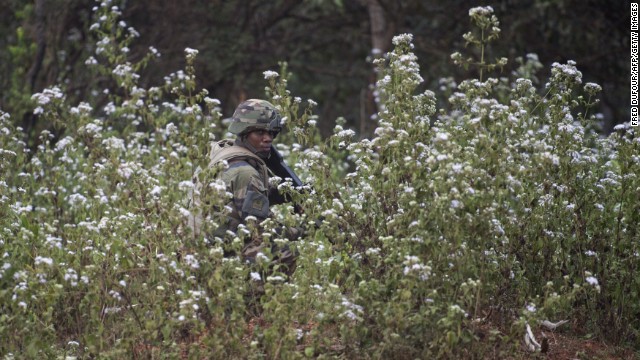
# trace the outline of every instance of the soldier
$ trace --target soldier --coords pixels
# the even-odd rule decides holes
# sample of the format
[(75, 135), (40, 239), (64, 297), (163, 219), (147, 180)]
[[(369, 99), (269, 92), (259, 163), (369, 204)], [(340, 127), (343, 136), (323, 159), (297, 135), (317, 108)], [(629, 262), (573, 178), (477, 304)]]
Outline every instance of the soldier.
[[(252, 99), (243, 102), (237, 107), (230, 121), (229, 131), (238, 137), (234, 140), (222, 140), (212, 145), (210, 166), (214, 166), (224, 160), (229, 166), (219, 175), (226, 185), (228, 190), (234, 197), (228, 205), (232, 210), (228, 215), (225, 223), (218, 228), (214, 235), (224, 238), (228, 230), (235, 232), (240, 224), (244, 224), (247, 217), (252, 216), (260, 222), (270, 217), (270, 205), (278, 198), (276, 189), (269, 182), (271, 172), (266, 162), (272, 155), (272, 143), (274, 139), (282, 129), (280, 114), (272, 104), (264, 100)], [(291, 274), (295, 267), (295, 255), (286, 247), (274, 246), (270, 249), (276, 263), (282, 265), (285, 273)], [(242, 251), (243, 258), (251, 262), (255, 261), (255, 256), (266, 248), (261, 239), (248, 239)], [(277, 231), (291, 240), (297, 239), (300, 233), (299, 229), (286, 228), (282, 227)]]

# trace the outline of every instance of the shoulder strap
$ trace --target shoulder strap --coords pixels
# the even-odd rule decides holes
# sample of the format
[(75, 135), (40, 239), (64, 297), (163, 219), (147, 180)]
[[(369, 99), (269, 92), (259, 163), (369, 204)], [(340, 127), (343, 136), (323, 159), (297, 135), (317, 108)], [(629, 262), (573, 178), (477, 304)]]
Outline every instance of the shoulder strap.
[(234, 145), (233, 140), (226, 139), (213, 144), (210, 156), (210, 166), (222, 161), (226, 161), (228, 162), (236, 160), (245, 161), (261, 173), (265, 188), (265, 189), (269, 189), (268, 174), (268, 169), (264, 161), (259, 157), (246, 148), (240, 146)]

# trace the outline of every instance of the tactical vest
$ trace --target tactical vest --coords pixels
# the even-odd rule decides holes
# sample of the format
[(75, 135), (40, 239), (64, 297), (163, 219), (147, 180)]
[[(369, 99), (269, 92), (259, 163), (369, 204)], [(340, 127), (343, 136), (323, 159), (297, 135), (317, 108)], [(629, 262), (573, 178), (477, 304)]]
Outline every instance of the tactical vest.
[(269, 189), (269, 171), (267, 166), (261, 158), (249, 150), (241, 146), (234, 146), (235, 142), (229, 139), (225, 139), (213, 144), (210, 157), (210, 167), (221, 161), (226, 161), (229, 163), (236, 161), (246, 161), (259, 172), (264, 183), (264, 188)]
[[(269, 189), (269, 172), (268, 168), (263, 160), (249, 150), (240, 146), (235, 146), (234, 140), (226, 139), (212, 144), (210, 155), (210, 160), (209, 167), (213, 166), (222, 161), (226, 161), (229, 163), (236, 161), (245, 161), (259, 172), (263, 181), (265, 189)], [(196, 212), (192, 211), (186, 225), (193, 231), (196, 236), (200, 234), (203, 219), (200, 211)], [(197, 195), (192, 196), (193, 201), (189, 205), (191, 208), (200, 206), (200, 200)], [(194, 180), (196, 189), (201, 189), (203, 184), (195, 176)], [(230, 220), (240, 222), (232, 215)], [(233, 200), (229, 205), (233, 206)]]

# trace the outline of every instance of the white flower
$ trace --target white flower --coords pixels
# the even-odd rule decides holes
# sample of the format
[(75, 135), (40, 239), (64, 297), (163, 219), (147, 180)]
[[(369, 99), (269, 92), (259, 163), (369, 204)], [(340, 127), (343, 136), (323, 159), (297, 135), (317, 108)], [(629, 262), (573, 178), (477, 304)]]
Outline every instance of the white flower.
[(488, 16), (492, 14), (494, 10), (491, 6), (487, 6), (485, 7), (475, 7), (470, 9), (469, 12), (469, 16)]
[(64, 280), (70, 282), (71, 286), (75, 287), (76, 286), (77, 286), (78, 275), (74, 269), (67, 269), (65, 274), (64, 276)]
[(367, 249), (365, 253), (370, 256), (373, 255), (378, 255), (381, 250), (381, 249), (377, 247), (375, 248), (371, 248)]
[(76, 193), (74, 194), (69, 195), (67, 199), (70, 205), (74, 206), (81, 205), (85, 204), (87, 202), (87, 198), (84, 195)]
[(251, 272), (250, 275), (252, 280), (255, 281), (261, 281), (261, 277), (259, 273), (255, 272)]
[(269, 262), (270, 260), (264, 253), (260, 252), (259, 251), (256, 255), (256, 260), (264, 261), (265, 262)]
[(280, 75), (277, 72), (268, 70), (263, 72), (264, 78), (267, 80), (274, 78), (276, 78)]
[(35, 265), (44, 264), (51, 266), (53, 263), (53, 259), (44, 257), (38, 256), (35, 258)]
[(406, 34), (401, 34), (394, 37), (393, 36), (392, 43), (395, 46), (397, 46), (402, 43), (407, 43), (407, 44), (411, 43), (413, 39), (413, 35), (408, 33), (404, 33)]
[(91, 56), (85, 61), (85, 65), (97, 65), (98, 63), (96, 59), (92, 56)]
[(468, 313), (458, 305), (456, 304), (449, 306), (449, 311), (453, 313), (462, 314), (466, 317), (467, 315), (468, 317)]
[(156, 196), (160, 195), (161, 191), (162, 191), (162, 187), (156, 185), (150, 192), (151, 195)]
[(595, 277), (591, 276), (589, 276), (585, 279), (586, 281), (586, 282), (593, 286), (595, 286), (599, 285), (598, 281)]
[(45, 105), (49, 103), (53, 98), (59, 99), (63, 98), (64, 94), (62, 92), (60, 88), (54, 86), (50, 88), (44, 89), (42, 93), (38, 93), (34, 94), (31, 98), (36, 101), (40, 105)]
[(598, 84), (590, 82), (589, 82), (585, 84), (584, 88), (585, 92), (586, 92), (591, 95), (595, 95), (600, 92), (602, 91), (602, 87)]
[(194, 183), (190, 180), (184, 180), (186, 181), (182, 181), (178, 184), (178, 188), (184, 191), (186, 190), (190, 190), (194, 188)]
[(186, 264), (192, 269), (194, 270), (199, 268), (199, 263), (197, 259), (194, 255), (188, 254), (187, 254), (184, 259)]
[(114, 137), (109, 138), (102, 141), (102, 145), (104, 145), (107, 150), (115, 151), (119, 150), (121, 151), (125, 151), (125, 143), (123, 139), (118, 138)]
[(434, 141), (439, 141), (441, 142), (446, 141), (449, 139), (449, 135), (447, 133), (440, 132), (436, 133)]
[(64, 150), (66, 148), (74, 142), (74, 138), (70, 136), (66, 136), (66, 137), (60, 140), (56, 143), (55, 150), (58, 151)]
[(149, 47), (149, 49), (150, 53), (156, 57), (160, 57), (161, 55), (159, 51), (154, 47), (150, 46), (152, 47)]
[(340, 138), (349, 138), (355, 136), (355, 131), (350, 129), (345, 129), (347, 130), (342, 130), (337, 133), (336, 136)]
[(190, 211), (182, 207), (178, 207), (178, 211), (180, 212), (182, 216), (189, 218), (192, 216), (192, 215)]
[(120, 64), (116, 66), (112, 72), (115, 75), (124, 77), (133, 72), (133, 68), (129, 65), (131, 64), (125, 63), (127, 64)]
[(195, 59), (195, 58), (199, 52), (198, 50), (190, 48), (185, 48), (185, 50), (184, 51), (187, 59), (191, 60)]
[(213, 107), (221, 105), (221, 104), (220, 100), (212, 98), (206, 97), (205, 96), (204, 100), (207, 105)]

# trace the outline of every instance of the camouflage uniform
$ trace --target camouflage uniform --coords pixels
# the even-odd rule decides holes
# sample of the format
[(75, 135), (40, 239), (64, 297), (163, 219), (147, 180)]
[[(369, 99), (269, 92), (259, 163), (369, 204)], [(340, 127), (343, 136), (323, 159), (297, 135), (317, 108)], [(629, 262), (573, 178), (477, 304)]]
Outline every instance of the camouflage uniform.
[[(221, 140), (212, 146), (210, 166), (214, 166), (222, 161), (227, 161), (228, 167), (221, 173), (220, 178), (225, 182), (227, 189), (233, 196), (232, 200), (227, 205), (233, 210), (227, 215), (226, 223), (219, 227), (215, 234), (220, 237), (225, 238), (228, 229), (235, 232), (240, 224), (245, 223), (245, 219), (249, 216), (254, 216), (260, 223), (271, 215), (269, 208), (270, 204), (269, 194), (277, 190), (269, 183), (270, 171), (262, 158), (249, 149), (241, 139), (245, 135), (254, 130), (268, 130), (276, 133), (280, 131), (280, 116), (272, 105), (265, 101), (252, 99), (246, 101), (239, 105), (231, 119), (230, 132), (239, 135), (236, 140)], [(295, 256), (289, 248), (272, 245), (271, 252), (276, 263), (286, 265), (289, 273), (293, 271), (295, 264)], [(253, 262), (257, 254), (266, 248), (259, 236), (247, 240), (242, 251), (242, 256), (246, 259)], [(276, 230), (291, 240), (295, 240), (300, 235), (296, 229), (281, 228)]]
[(255, 216), (260, 222), (269, 216), (269, 204), (268, 195), (270, 190), (268, 170), (263, 160), (241, 145), (238, 141), (224, 140), (214, 144), (212, 149), (210, 166), (214, 166), (221, 161), (227, 161), (228, 168), (223, 171), (220, 176), (227, 186), (227, 190), (233, 195), (233, 199), (228, 205), (233, 209), (225, 226), (220, 228), (218, 232), (229, 230), (235, 231), (240, 223), (244, 223), (245, 218), (250, 215)]

